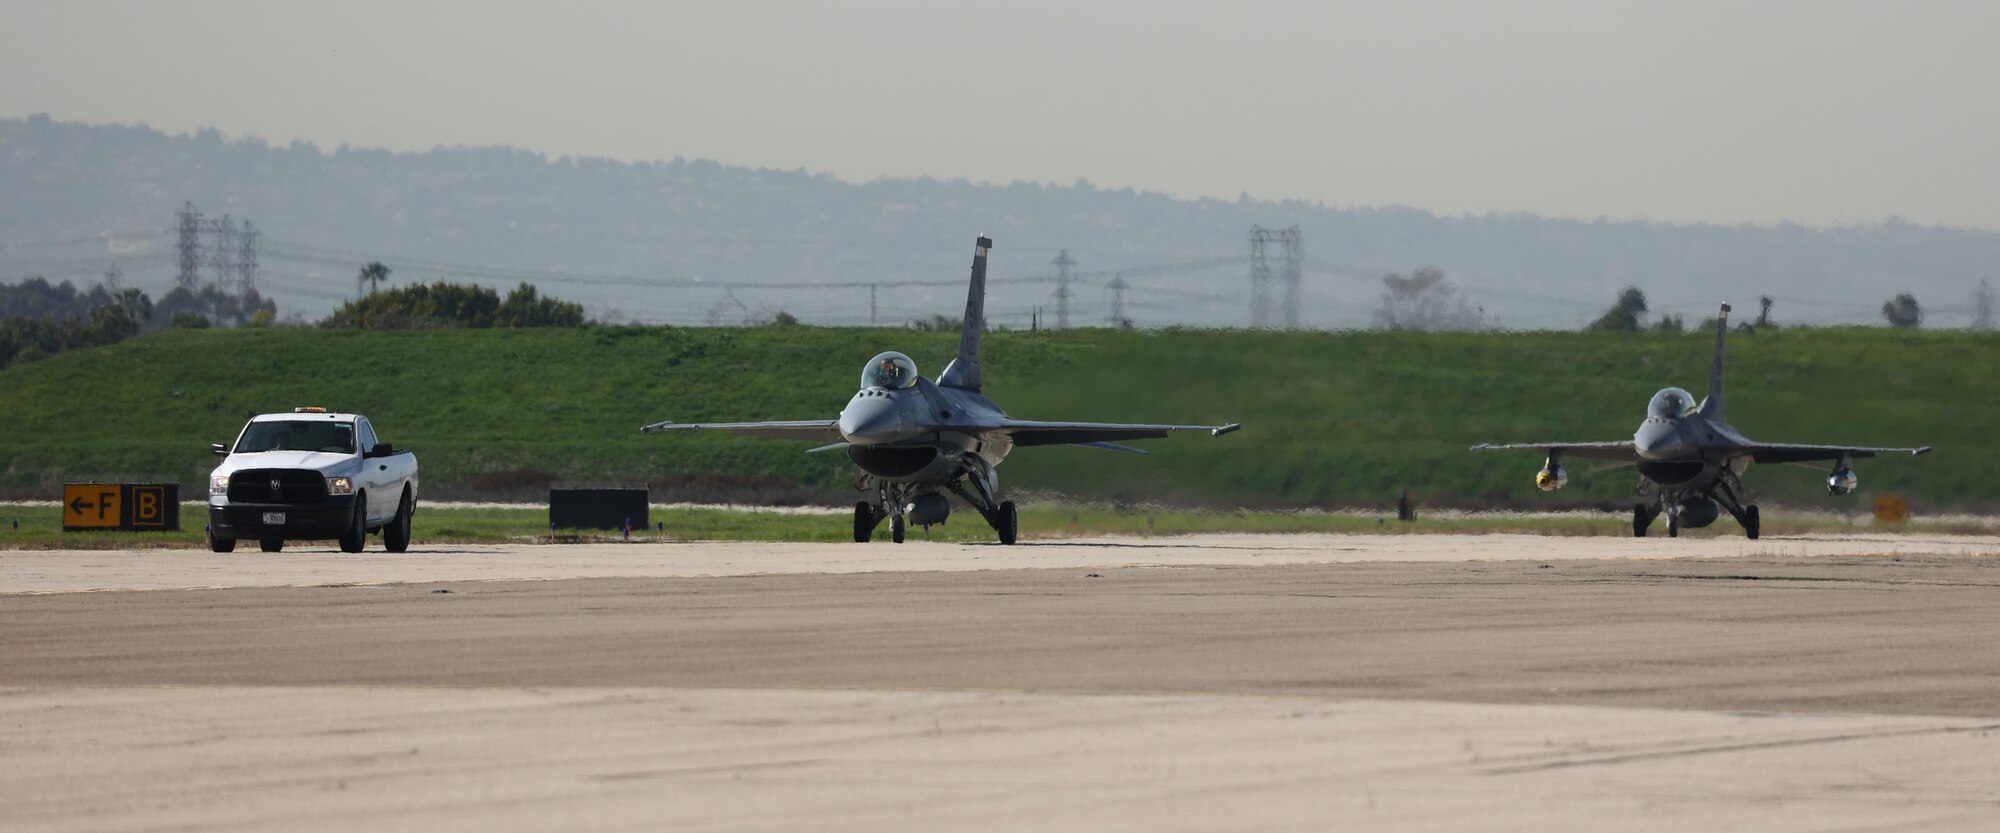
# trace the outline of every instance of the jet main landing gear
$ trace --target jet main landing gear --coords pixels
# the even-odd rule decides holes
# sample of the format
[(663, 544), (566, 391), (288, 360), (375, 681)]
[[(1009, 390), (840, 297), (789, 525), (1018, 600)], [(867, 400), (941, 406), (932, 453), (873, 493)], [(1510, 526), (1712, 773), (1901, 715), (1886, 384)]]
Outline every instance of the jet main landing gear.
[[(936, 488), (936, 484), (908, 484), (877, 482), (878, 497), (876, 501), (860, 501), (855, 504), (853, 523), (854, 540), (858, 543), (871, 542), (875, 529), (885, 520), (889, 521), (891, 541), (901, 544), (906, 540), (909, 522), (904, 512), (912, 498)], [(1016, 543), (1018, 536), (1018, 511), (1013, 501), (997, 501), (987, 482), (978, 477), (966, 477), (943, 484), (944, 488), (956, 495), (977, 510), (998, 535), (1000, 543), (1010, 545)]]
[(1760, 537), (1761, 518), (1757, 505), (1743, 503), (1741, 499), (1742, 491), (1741, 483), (1732, 472), (1725, 470), (1725, 476), (1718, 480), (1715, 495), (1718, 501), (1738, 522), (1743, 529), (1748, 539), (1754, 540)]
[(854, 522), (854, 540), (858, 543), (869, 542), (872, 538), (872, 533), (882, 518), (873, 505), (865, 501), (856, 503)]
[[(968, 478), (967, 481), (957, 481), (947, 484), (947, 488), (978, 510), (988, 523), (997, 532), (1000, 543), (1010, 546), (1016, 542), (1018, 533), (1018, 517), (1015, 505), (1012, 501), (996, 501), (983, 482), (977, 478)], [(972, 485), (969, 490), (964, 483), (969, 481)]]
[(1638, 503), (1634, 505), (1633, 520), (1633, 531), (1635, 537), (1646, 537), (1649, 527), (1662, 511), (1658, 508), (1644, 503)]

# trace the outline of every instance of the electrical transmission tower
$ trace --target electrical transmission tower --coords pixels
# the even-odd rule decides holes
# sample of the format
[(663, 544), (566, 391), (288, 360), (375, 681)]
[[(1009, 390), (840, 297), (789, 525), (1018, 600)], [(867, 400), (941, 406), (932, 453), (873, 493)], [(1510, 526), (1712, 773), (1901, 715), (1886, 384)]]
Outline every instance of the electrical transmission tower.
[(210, 222), (210, 232), (214, 241), (212, 250), (209, 254), (210, 265), (214, 272), (214, 280), (217, 287), (225, 291), (234, 284), (237, 258), (236, 227), (233, 220), (226, 214), (219, 218)]
[(1980, 286), (1974, 293), (1972, 330), (1981, 331), (1990, 331), (1995, 329), (1995, 302), (1994, 291), (1989, 281), (1982, 278)]
[(1067, 253), (1067, 249), (1061, 249), (1058, 258), (1051, 262), (1057, 269), (1057, 288), (1056, 292), (1057, 310), (1057, 330), (1069, 330), (1069, 303), (1073, 294), (1070, 288), (1070, 267), (1077, 264)]
[(1130, 287), (1129, 283), (1125, 281), (1120, 273), (1106, 286), (1112, 293), (1110, 323), (1116, 327), (1124, 327), (1130, 325), (1124, 314), (1124, 291)]
[(200, 264), (200, 235), (203, 225), (202, 216), (189, 201), (180, 212), (176, 212), (178, 239), (177, 247), (178, 287), (193, 292), (197, 283), (197, 270)]
[(106, 291), (114, 296), (118, 295), (122, 288), (122, 278), (124, 273), (117, 263), (113, 261), (104, 273), (104, 280), (103, 285)]
[(246, 294), (254, 290), (259, 266), (259, 247), (260, 233), (253, 223), (246, 220), (238, 234), (239, 248), (237, 255), (236, 268), (241, 293)]
[(1296, 226), (1278, 231), (1253, 225), (1249, 238), (1251, 254), (1250, 268), (1252, 327), (1261, 328), (1272, 326), (1270, 294), (1272, 277), (1265, 244), (1275, 242), (1283, 245), (1284, 327), (1294, 329), (1299, 327), (1300, 288), (1303, 262), (1302, 230)]

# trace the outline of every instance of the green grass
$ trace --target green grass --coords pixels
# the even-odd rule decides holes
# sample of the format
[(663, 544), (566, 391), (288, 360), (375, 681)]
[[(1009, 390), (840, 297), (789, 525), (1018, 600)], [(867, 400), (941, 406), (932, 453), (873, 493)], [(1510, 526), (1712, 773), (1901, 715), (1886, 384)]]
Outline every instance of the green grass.
[[(367, 413), (387, 441), (417, 450), (429, 494), (452, 493), (484, 474), (536, 468), (573, 481), (639, 483), (713, 472), (799, 483), (831, 500), (846, 499), (851, 468), (838, 454), (803, 455), (809, 443), (702, 434), (639, 435), (638, 426), (660, 420), (832, 418), (845, 404), (867, 357), (900, 348), (933, 375), (955, 349), (955, 335), (889, 329), (785, 328), (719, 329), (594, 327), (568, 330), (331, 331), (287, 328), (163, 332), (109, 347), (72, 352), (0, 371), (0, 495), (53, 498), (64, 481), (159, 478), (197, 489), (213, 463), (205, 445), (231, 438), (248, 415), (310, 404)], [(1018, 418), (1243, 423), (1246, 430), (1228, 437), (1183, 436), (1144, 443), (1145, 458), (1070, 447), (1021, 449), (1001, 469), (1006, 488), (1082, 499), (1269, 508), (1387, 505), (1405, 487), (1432, 504), (1630, 505), (1631, 471), (1587, 475), (1587, 461), (1572, 461), (1570, 489), (1543, 496), (1530, 483), (1542, 461), (1532, 452), (1472, 454), (1466, 448), (1482, 441), (1616, 440), (1629, 437), (1653, 391), (1669, 384), (1704, 391), (1713, 335), (1573, 333), (1462, 334), (1205, 331), (1126, 332), (991, 333), (985, 358), (989, 394)], [(1840, 500), (1862, 507), (1876, 493), (1906, 494), (1919, 509), (2000, 505), (2000, 334), (1837, 328), (1771, 331), (1731, 337), (1730, 406), (1734, 424), (1750, 436), (1771, 441), (1938, 446), (1930, 457), (1862, 461), (1862, 494)], [(1783, 466), (1754, 468), (1745, 480), (1759, 500), (1834, 507), (1814, 472)]]
[[(1509, 533), (1564, 536), (1629, 536), (1629, 516), (1621, 513), (1514, 514), (1510, 513), (1423, 513), (1415, 522), (1398, 522), (1392, 514), (1303, 511), (1264, 512), (1097, 508), (1044, 505), (1021, 510), (1022, 540), (1055, 540), (1104, 536), (1163, 536), (1236, 533), (1409, 534), (1468, 534)], [(632, 539), (638, 542), (677, 541), (850, 542), (851, 518), (847, 515), (676, 506), (654, 509), (651, 518), (665, 528), (635, 530)], [(417, 546), (451, 543), (551, 543), (622, 540), (617, 531), (548, 531), (546, 507), (450, 507), (421, 507), (413, 521), (413, 540)], [(175, 532), (62, 532), (59, 506), (0, 505), (0, 549), (125, 549), (202, 547), (205, 509), (183, 505), (182, 530)], [(1858, 531), (2000, 535), (2000, 520), (1957, 517), (1921, 518), (1907, 524), (1877, 525), (1866, 515), (1850, 519), (1829, 514), (1775, 511), (1764, 514), (1766, 536)], [(967, 512), (946, 525), (909, 531), (913, 540), (986, 542), (995, 537), (977, 516)], [(1734, 523), (1721, 521), (1705, 529), (1685, 531), (1689, 537), (1733, 537), (1742, 534)], [(878, 527), (875, 540), (888, 541), (887, 524)], [(370, 538), (370, 550), (380, 550), (380, 538)], [(1662, 522), (1652, 534), (1665, 535)], [(331, 546), (331, 541), (303, 545)]]

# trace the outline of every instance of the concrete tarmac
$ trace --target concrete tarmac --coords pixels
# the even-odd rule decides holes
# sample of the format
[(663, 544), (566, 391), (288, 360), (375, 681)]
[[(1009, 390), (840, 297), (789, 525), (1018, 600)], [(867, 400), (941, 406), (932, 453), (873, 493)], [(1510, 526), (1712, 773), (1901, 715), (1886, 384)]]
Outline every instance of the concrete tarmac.
[(12, 552), (0, 554), (0, 817), (8, 830), (244, 829), (1154, 830), (1495, 829), (1993, 829), (2000, 821), (2000, 547), (1995, 538), (1606, 539), (1508, 536), (1231, 536), (1067, 542), (1040, 546), (690, 544), (423, 548), (407, 553)]

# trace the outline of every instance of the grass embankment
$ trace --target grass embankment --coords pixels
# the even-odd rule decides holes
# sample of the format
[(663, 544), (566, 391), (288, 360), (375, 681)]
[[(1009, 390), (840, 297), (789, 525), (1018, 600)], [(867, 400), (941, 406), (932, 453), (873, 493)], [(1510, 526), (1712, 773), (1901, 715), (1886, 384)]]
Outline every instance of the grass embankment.
[[(1393, 516), (1351, 512), (1217, 512), (1045, 506), (1021, 510), (1022, 540), (1055, 540), (1109, 536), (1163, 536), (1230, 533), (1431, 534), (1509, 533), (1570, 536), (1630, 536), (1629, 518), (1623, 514), (1582, 512), (1541, 514), (1427, 512), (1412, 522), (1398, 522)], [(640, 543), (672, 541), (842, 542), (851, 540), (851, 519), (845, 514), (673, 506), (653, 509), (651, 519), (664, 527), (634, 530), (632, 540)], [(421, 508), (412, 523), (415, 546), (455, 543), (561, 543), (579, 540), (621, 541), (618, 531), (549, 531), (544, 507), (448, 507)], [(183, 506), (182, 531), (153, 533), (60, 531), (60, 508), (52, 505), (0, 505), (0, 549), (105, 549), (200, 548), (205, 510), (198, 506)], [(1825, 514), (1776, 511), (1764, 515), (1765, 536), (1865, 531), (1869, 532), (2000, 535), (2000, 519), (1921, 519), (1909, 524), (1877, 525), (1866, 515), (1848, 518)], [(986, 542), (995, 536), (974, 514), (965, 513), (944, 526), (910, 530), (912, 540)], [(1740, 528), (1723, 520), (1708, 528), (1683, 532), (1690, 537), (1739, 536)], [(876, 540), (886, 542), (890, 534), (885, 523), (876, 531)], [(332, 542), (298, 542), (292, 546), (327, 547)], [(370, 550), (380, 550), (380, 538), (370, 538)], [(1665, 535), (1663, 524), (1656, 524), (1652, 534)], [(238, 547), (256, 547), (247, 540)]]
[[(769, 329), (594, 328), (380, 332), (289, 329), (170, 331), (0, 371), (1, 494), (53, 498), (62, 482), (100, 478), (176, 480), (191, 497), (213, 463), (205, 444), (230, 439), (247, 415), (312, 403), (370, 414), (385, 440), (419, 452), (428, 495), (467, 494), (486, 481), (524, 481), (506, 473), (530, 469), (571, 481), (653, 483), (656, 501), (704, 497), (666, 493), (663, 482), (711, 472), (803, 487), (830, 500), (849, 499), (850, 465), (838, 454), (805, 455), (808, 443), (701, 434), (639, 435), (638, 426), (657, 420), (832, 418), (848, 400), (863, 363), (881, 349), (902, 349), (933, 375), (954, 351), (956, 335), (889, 329), (773, 328)], [(1021, 418), (1212, 423), (1242, 421), (1246, 430), (1221, 439), (1195, 435), (1145, 443), (1148, 458), (1070, 447), (1019, 449), (1002, 470), (1006, 488), (1096, 500), (1274, 508), (1388, 505), (1404, 487), (1434, 505), (1630, 505), (1631, 470), (1589, 474), (1590, 461), (1571, 461), (1572, 486), (1555, 496), (1534, 492), (1530, 480), (1542, 461), (1532, 452), (1469, 454), (1477, 441), (1619, 440), (1630, 436), (1651, 393), (1667, 384), (1705, 391), (1713, 335), (1569, 333), (1469, 334), (1081, 330), (988, 336), (988, 394)], [(1861, 494), (1841, 501), (1865, 508), (1875, 493), (1903, 493), (1920, 508), (2000, 506), (2000, 335), (1843, 328), (1769, 331), (1731, 337), (1730, 416), (1751, 437), (1774, 441), (1938, 446), (1931, 457), (1863, 461)], [(1831, 507), (1818, 474), (1789, 467), (1762, 467), (1745, 478), (1759, 501)]]

